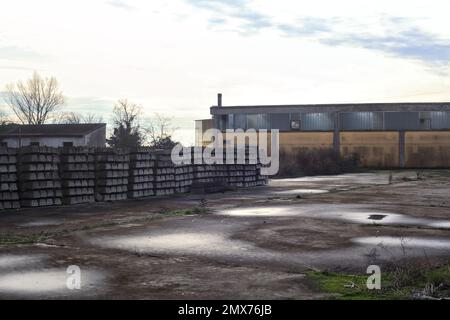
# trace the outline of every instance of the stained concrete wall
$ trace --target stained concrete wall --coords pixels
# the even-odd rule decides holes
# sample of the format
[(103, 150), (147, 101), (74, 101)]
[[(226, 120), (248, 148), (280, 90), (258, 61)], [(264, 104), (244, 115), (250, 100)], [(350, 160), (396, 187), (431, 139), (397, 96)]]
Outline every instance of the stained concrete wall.
[(405, 161), (406, 167), (422, 167), (429, 168), (450, 167), (450, 132), (447, 131), (443, 132), (405, 132)]
[(280, 151), (290, 152), (301, 151), (305, 151), (321, 149), (326, 149), (333, 148), (333, 132), (280, 132)]
[[(356, 154), (360, 161), (361, 167), (378, 168), (399, 168), (403, 167), (408, 168), (446, 168), (450, 167), (450, 131), (409, 131), (405, 132), (393, 131), (342, 131), (337, 133), (329, 132), (280, 132), (280, 152), (284, 152), (291, 153), (299, 151), (305, 151), (317, 149), (333, 149), (338, 150), (342, 156), (349, 156)], [(269, 132), (267, 146), (270, 151), (270, 134)], [(230, 140), (224, 133), (224, 141)], [(404, 144), (402, 141), (401, 136), (404, 135)]]
[(357, 154), (362, 167), (371, 167), (380, 168), (399, 167), (399, 132), (340, 132), (340, 149), (341, 155), (346, 156)]

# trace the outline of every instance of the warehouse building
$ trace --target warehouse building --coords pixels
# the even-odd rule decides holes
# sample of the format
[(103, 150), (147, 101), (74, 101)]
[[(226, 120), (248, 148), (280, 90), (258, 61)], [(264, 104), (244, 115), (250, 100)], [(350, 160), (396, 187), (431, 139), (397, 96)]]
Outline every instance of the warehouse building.
[(106, 123), (90, 123), (88, 124), (53, 124), (31, 125), (9, 125), (0, 130), (0, 144), (7, 147), (16, 148), (32, 145), (56, 147), (71, 146), (81, 146), (104, 147), (106, 142)]
[(344, 156), (356, 154), (362, 166), (380, 168), (427, 167), (431, 168), (450, 167), (450, 103), (393, 103), (347, 104), (289, 105), (237, 106), (222, 106), (220, 94), (218, 104), (210, 108), (212, 119), (196, 121), (197, 144), (205, 144), (209, 141), (202, 141), (201, 134), (206, 128), (213, 127), (223, 131), (227, 129), (280, 129), (280, 152), (290, 152), (323, 148), (333, 149)]

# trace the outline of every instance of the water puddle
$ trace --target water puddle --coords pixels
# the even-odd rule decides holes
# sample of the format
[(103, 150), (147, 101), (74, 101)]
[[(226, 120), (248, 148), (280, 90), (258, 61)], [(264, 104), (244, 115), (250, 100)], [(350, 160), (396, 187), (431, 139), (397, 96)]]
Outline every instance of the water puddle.
[(302, 195), (313, 194), (321, 194), (330, 192), (328, 190), (316, 189), (292, 189), (294, 190), (290, 190), (276, 191), (272, 192), (273, 194), (286, 195), (294, 195), (298, 194)]
[(7, 269), (11, 268), (11, 269), (29, 266), (31, 265), (35, 265), (40, 262), (46, 257), (42, 255), (3, 255), (1, 256), (0, 257), (0, 269)]
[(322, 176), (311, 176), (295, 178), (278, 179), (274, 180), (274, 183), (292, 182), (313, 183), (319, 183), (324, 182), (331, 183), (329, 182), (348, 183), (371, 184), (387, 184), (388, 180), (388, 175), (372, 174), (342, 174), (344, 175)]
[(242, 208), (227, 209), (216, 212), (221, 215), (233, 216), (252, 217), (272, 217), (281, 216), (279, 217), (288, 216), (296, 216), (300, 214), (298, 210), (296, 210), (292, 207), (251, 207), (247, 208)]
[(103, 238), (98, 240), (94, 240), (94, 242), (106, 247), (123, 249), (131, 251), (143, 253), (170, 254), (183, 254), (206, 255), (212, 256), (217, 255), (234, 255), (254, 249), (254, 247), (241, 241), (231, 240), (219, 234), (199, 233), (180, 232), (160, 235), (144, 235), (128, 237)]
[(28, 222), (19, 224), (17, 225), (20, 227), (28, 228), (31, 227), (36, 227), (51, 226), (55, 226), (60, 225), (64, 222), (58, 220), (50, 219), (42, 219), (38, 220)]
[(67, 281), (71, 275), (62, 269), (45, 269), (47, 270), (35, 271), (30, 271), (16, 272), (0, 275), (0, 292), (14, 294), (36, 295), (57, 293), (62, 294), (66, 294), (75, 293), (81, 290), (87, 290), (104, 279), (104, 277), (100, 272), (81, 269), (81, 286), (80, 290), (70, 290), (67, 286)]
[(328, 204), (324, 205), (281, 206), (279, 206), (237, 208), (221, 210), (216, 213), (220, 215), (250, 217), (286, 217), (295, 216), (322, 219), (340, 220), (352, 223), (365, 224), (394, 225), (422, 226), (434, 228), (450, 228), (450, 220), (445, 220), (418, 218), (400, 214), (373, 210), (357, 205)]
[(359, 244), (366, 245), (370, 245), (384, 247), (402, 247), (407, 249), (410, 248), (433, 249), (440, 250), (450, 250), (450, 239), (445, 239), (410, 237), (406, 237), (402, 238), (398, 237), (392, 237), (386, 236), (384, 237), (364, 237), (352, 239), (352, 242)]

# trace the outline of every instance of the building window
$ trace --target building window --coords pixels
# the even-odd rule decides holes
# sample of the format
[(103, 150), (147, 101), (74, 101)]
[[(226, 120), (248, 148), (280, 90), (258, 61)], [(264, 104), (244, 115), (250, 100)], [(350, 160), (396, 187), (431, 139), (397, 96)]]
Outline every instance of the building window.
[(63, 147), (73, 147), (73, 142), (63, 142)]
[(0, 141), (0, 147), (8, 147), (8, 143), (3, 141)]

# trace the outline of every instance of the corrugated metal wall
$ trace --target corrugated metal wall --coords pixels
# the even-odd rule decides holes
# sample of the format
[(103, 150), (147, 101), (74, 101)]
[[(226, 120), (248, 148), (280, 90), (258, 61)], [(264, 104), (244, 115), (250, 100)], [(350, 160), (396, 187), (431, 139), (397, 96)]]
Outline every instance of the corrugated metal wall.
[(431, 112), (431, 129), (435, 130), (444, 129), (450, 129), (450, 112)]
[[(343, 113), (339, 113), (339, 126), (341, 131), (380, 131), (384, 130), (391, 131), (414, 130), (450, 130), (450, 112), (347, 112)], [(215, 125), (222, 130), (229, 129), (278, 129), (282, 131), (332, 131), (334, 128), (334, 113), (319, 113), (309, 112), (303, 113), (247, 114), (231, 114), (222, 118), (215, 117)], [(291, 129), (291, 120), (300, 120), (300, 129)]]
[(301, 118), (301, 131), (329, 131), (333, 130), (334, 126), (334, 117), (332, 113), (302, 113)]
[(369, 130), (383, 130), (383, 112), (355, 112), (351, 113), (340, 113), (340, 129), (346, 131), (351, 131), (360, 130), (364, 131)]

